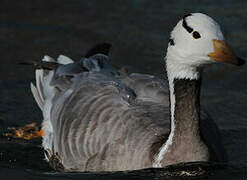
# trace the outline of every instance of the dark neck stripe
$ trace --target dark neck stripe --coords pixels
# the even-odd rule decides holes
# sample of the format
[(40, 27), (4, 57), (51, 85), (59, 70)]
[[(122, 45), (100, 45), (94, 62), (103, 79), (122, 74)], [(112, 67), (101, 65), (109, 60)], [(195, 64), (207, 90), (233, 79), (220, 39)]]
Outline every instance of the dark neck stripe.
[[(177, 128), (182, 132), (187, 132), (188, 134), (193, 133), (194, 133), (199, 130), (200, 110), (200, 93), (201, 79), (196, 80), (180, 79), (174, 79), (174, 90), (175, 100), (174, 119), (174, 123)], [(179, 133), (181, 132), (176, 132)]]
[(192, 14), (188, 14), (184, 16), (183, 15), (183, 20), (182, 25), (189, 33), (193, 32), (193, 28), (189, 27), (186, 21), (186, 19), (188, 16), (192, 16)]

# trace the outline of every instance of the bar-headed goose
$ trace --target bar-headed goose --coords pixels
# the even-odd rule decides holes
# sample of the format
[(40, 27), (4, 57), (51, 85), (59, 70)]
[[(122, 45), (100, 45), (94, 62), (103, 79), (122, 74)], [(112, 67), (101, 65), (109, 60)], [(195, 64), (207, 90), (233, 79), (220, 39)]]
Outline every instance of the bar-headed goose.
[(31, 83), (31, 90), (37, 102), (43, 113), (43, 125), (44, 135), (42, 144), (45, 151), (46, 158), (55, 169), (66, 171), (107, 171), (130, 170), (152, 167), (161, 167), (182, 162), (205, 161), (215, 161), (220, 162), (226, 160), (226, 155), (221, 143), (219, 132), (215, 124), (200, 107), (201, 68), (206, 64), (217, 62), (223, 62), (238, 65), (242, 65), (245, 61), (236, 57), (224, 41), (224, 37), (218, 24), (207, 15), (199, 13), (187, 14), (180, 20), (171, 33), (166, 58), (166, 66), (168, 78), (168, 86), (165, 80), (150, 75), (140, 74), (121, 75), (109, 62), (108, 54), (101, 51), (105, 49), (99, 46), (89, 51), (86, 57), (76, 62), (64, 56), (60, 56), (56, 61), (46, 55), (42, 62), (36, 64), (36, 87)]

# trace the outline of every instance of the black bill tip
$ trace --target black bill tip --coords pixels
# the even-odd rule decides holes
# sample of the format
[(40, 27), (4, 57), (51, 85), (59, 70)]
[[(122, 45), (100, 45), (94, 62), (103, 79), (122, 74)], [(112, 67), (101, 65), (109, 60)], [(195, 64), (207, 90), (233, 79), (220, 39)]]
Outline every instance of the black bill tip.
[(239, 57), (237, 57), (237, 63), (238, 61), (237, 65), (240, 66), (244, 65), (245, 64), (245, 60)]

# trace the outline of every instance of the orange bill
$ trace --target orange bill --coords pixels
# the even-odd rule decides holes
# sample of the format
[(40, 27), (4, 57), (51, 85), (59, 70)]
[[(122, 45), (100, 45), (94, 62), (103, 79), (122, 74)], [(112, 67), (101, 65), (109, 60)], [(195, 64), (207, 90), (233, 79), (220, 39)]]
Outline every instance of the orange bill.
[(214, 51), (214, 52), (208, 54), (208, 55), (212, 61), (219, 62), (227, 63), (237, 65), (243, 65), (245, 61), (242, 59), (236, 56), (233, 51), (229, 48), (225, 41), (221, 40), (219, 40), (213, 39)]

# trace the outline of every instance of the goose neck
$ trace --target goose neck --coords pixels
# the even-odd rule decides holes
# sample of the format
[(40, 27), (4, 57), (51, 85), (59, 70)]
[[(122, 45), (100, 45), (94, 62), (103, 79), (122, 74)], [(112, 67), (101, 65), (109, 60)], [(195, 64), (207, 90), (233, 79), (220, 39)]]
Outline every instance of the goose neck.
[(189, 135), (191, 136), (198, 135), (199, 128), (200, 112), (200, 93), (201, 79), (178, 79), (174, 78), (170, 84), (170, 102), (171, 130), (171, 135), (173, 139), (178, 137), (182, 137), (179, 135), (183, 134), (182, 136)]
[[(163, 145), (160, 150), (155, 160), (154, 167), (161, 167), (170, 163), (166, 158), (172, 153), (176, 154), (176, 152), (183, 152), (187, 146), (187, 142), (193, 143), (195, 147), (200, 144), (201, 140), (199, 129), (200, 113), (200, 88), (201, 84), (200, 71), (196, 68), (186, 65), (174, 66), (174, 64), (169, 64), (169, 61), (167, 61), (167, 71), (169, 84), (170, 100), (170, 116), (171, 126), (170, 133), (167, 140)], [(186, 148), (189, 149), (190, 147)], [(166, 159), (166, 161), (163, 160)]]

